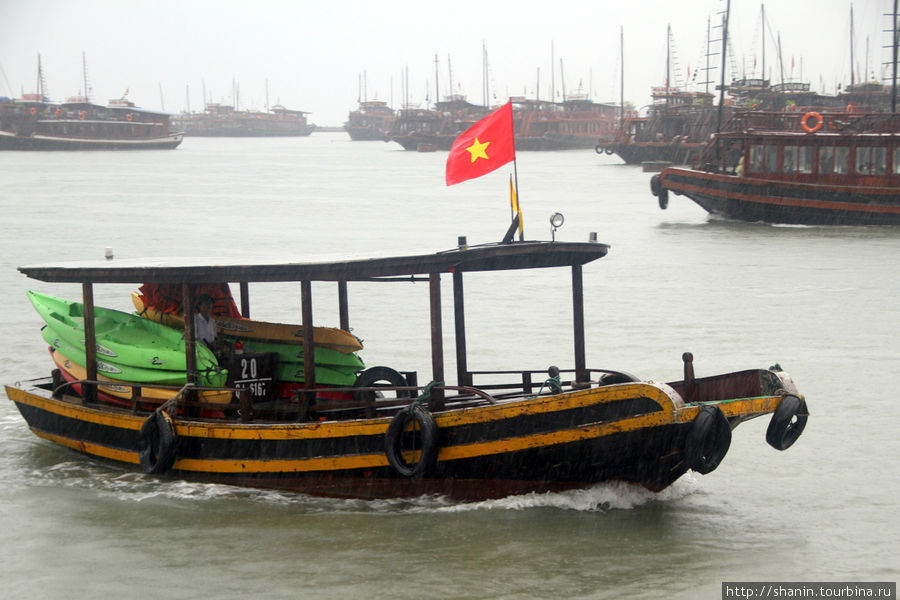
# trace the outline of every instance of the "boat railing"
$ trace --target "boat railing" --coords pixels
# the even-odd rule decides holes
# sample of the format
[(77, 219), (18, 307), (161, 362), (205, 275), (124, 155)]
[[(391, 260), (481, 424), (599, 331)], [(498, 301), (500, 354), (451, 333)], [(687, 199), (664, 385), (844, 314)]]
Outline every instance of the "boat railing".
[[(97, 398), (96, 402), (105, 406), (118, 406), (136, 415), (152, 412), (168, 402), (184, 415), (204, 419), (247, 422), (256, 420), (273, 421), (286, 421), (337, 420), (364, 417), (388, 416), (418, 399), (423, 400), (422, 394), (426, 391), (441, 399), (434, 410), (446, 407), (456, 408), (496, 404), (497, 399), (484, 390), (469, 386), (435, 385), (425, 386), (407, 385), (403, 386), (383, 385), (364, 387), (325, 387), (296, 390), (292, 397), (265, 401), (254, 401), (248, 388), (225, 387), (214, 388), (191, 385), (177, 386), (156, 385), (150, 386), (157, 390), (171, 390), (174, 394), (168, 398), (154, 398), (141, 395), (142, 385), (134, 383), (84, 379), (67, 381), (62, 380), (58, 372), (54, 372), (50, 389), (55, 398), (68, 394), (87, 403), (83, 391), (85, 385), (95, 386), (103, 395)], [(204, 402), (200, 393), (229, 392), (233, 395), (230, 402)], [(103, 386), (130, 387), (132, 396), (126, 398), (103, 393)]]
[[(415, 377), (406, 376), (411, 385), (375, 385), (367, 387), (319, 387), (311, 389), (297, 388), (291, 397), (261, 400), (254, 399), (249, 388), (153, 385), (145, 386), (135, 383), (83, 379), (66, 381), (55, 371), (51, 391), (57, 397), (68, 394), (86, 401), (84, 386), (94, 386), (98, 392), (96, 403), (117, 406), (134, 414), (152, 412), (175, 397), (178, 410), (186, 416), (219, 420), (249, 422), (256, 420), (269, 421), (285, 421), (336, 420), (365, 417), (388, 416), (417, 400), (424, 401), (435, 411), (488, 405), (571, 390), (638, 381), (634, 376), (624, 372), (608, 369), (586, 369), (587, 380), (579, 380), (574, 369), (552, 369), (548, 370), (512, 370), (468, 371), (464, 385), (449, 385), (434, 383), (425, 386), (415, 385)], [(167, 398), (149, 397), (142, 394), (143, 387), (151, 387), (155, 390), (171, 390), (173, 395)], [(204, 401), (204, 394), (226, 392), (231, 395), (230, 401)], [(130, 397), (114, 396), (103, 390), (112, 386), (131, 389)], [(491, 383), (474, 383), (474, 379), (490, 376)], [(500, 380), (505, 376), (510, 376), (507, 381)]]

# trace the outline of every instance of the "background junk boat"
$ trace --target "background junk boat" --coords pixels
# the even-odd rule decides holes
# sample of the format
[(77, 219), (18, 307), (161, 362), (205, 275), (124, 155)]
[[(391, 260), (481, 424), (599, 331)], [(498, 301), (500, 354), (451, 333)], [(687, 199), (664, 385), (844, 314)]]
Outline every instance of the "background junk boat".
[(372, 100), (370, 101), (360, 101), (358, 109), (350, 112), (344, 127), (353, 141), (390, 141), (389, 133), (396, 118), (395, 112), (383, 101)]
[[(786, 449), (800, 436), (807, 419), (806, 405), (789, 376), (777, 367), (747, 370), (708, 377), (695, 377), (691, 354), (684, 353), (684, 379), (667, 384), (643, 381), (621, 371), (586, 366), (583, 303), (583, 266), (606, 255), (609, 247), (600, 243), (516, 242), (457, 248), (436, 254), (323, 263), (247, 264), (172, 264), (124, 261), (19, 267), (22, 273), (41, 281), (81, 283), (85, 302), (85, 344), (91, 345), (94, 284), (182, 281), (186, 310), (192, 310), (196, 285), (211, 281), (241, 282), (242, 305), (249, 306), (249, 282), (300, 282), (305, 363), (312, 365), (312, 281), (336, 282), (341, 329), (349, 329), (347, 283), (355, 281), (427, 282), (430, 300), (431, 382), (422, 387), (415, 372), (400, 373), (384, 365), (363, 370), (353, 388), (336, 389), (326, 396), (317, 388), (312, 367), (295, 395), (254, 402), (245, 390), (229, 405), (202, 406), (190, 388), (148, 413), (152, 398), (133, 398), (130, 407), (105, 403), (94, 392), (95, 366), (87, 365), (89, 380), (81, 380), (82, 396), (60, 377), (45, 377), (6, 386), (7, 393), (36, 435), (87, 454), (189, 479), (295, 490), (316, 495), (370, 498), (442, 494), (455, 499), (474, 499), (576, 488), (611, 479), (634, 482), (661, 491), (690, 469), (703, 473), (713, 471), (728, 450), (733, 428), (744, 421), (773, 412), (765, 438), (774, 448)], [(574, 370), (471, 371), (467, 363), (463, 279), (470, 272), (565, 267), (573, 286)], [(457, 385), (445, 385), (441, 278), (452, 278)], [(185, 334), (188, 361), (194, 341), (192, 319), (187, 319)]]
[(273, 106), (270, 111), (253, 111), (237, 110), (233, 106), (215, 103), (208, 103), (203, 113), (185, 113), (176, 118), (176, 122), (186, 136), (215, 137), (297, 137), (310, 135), (316, 127), (307, 122), (308, 112), (288, 109), (280, 105)]
[(691, 168), (668, 168), (651, 178), (651, 190), (658, 198), (660, 208), (667, 208), (669, 192), (687, 196), (710, 213), (742, 221), (810, 225), (900, 225), (900, 114), (831, 112), (781, 113), (752, 111), (736, 114), (706, 146)]
[(107, 107), (91, 103), (85, 98), (74, 98), (64, 103), (51, 103), (39, 95), (31, 94), (20, 100), (0, 100), (0, 150), (69, 150), (174, 149), (183, 141), (183, 133), (170, 131), (169, 114), (139, 108), (126, 99), (111, 100)]

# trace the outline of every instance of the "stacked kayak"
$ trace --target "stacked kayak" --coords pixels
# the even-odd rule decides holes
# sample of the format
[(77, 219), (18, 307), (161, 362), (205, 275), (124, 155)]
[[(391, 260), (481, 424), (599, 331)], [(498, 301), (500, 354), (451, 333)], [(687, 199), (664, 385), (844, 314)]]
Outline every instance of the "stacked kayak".
[[(237, 317), (217, 315), (213, 312), (219, 334), (232, 338), (244, 340), (248, 339), (275, 342), (291, 345), (302, 345), (303, 327), (297, 324), (276, 323)], [(363, 346), (359, 339), (351, 333), (343, 329), (328, 327), (313, 327), (313, 342), (317, 349), (320, 347), (327, 348), (346, 354), (350, 354), (361, 350)], [(132, 292), (132, 302), (137, 312), (148, 319), (165, 324), (176, 329), (183, 329), (184, 325), (183, 316), (179, 309), (162, 309), (149, 303), (145, 296), (137, 292)]]
[[(285, 383), (303, 383), (305, 379), (305, 367), (303, 345), (303, 328), (299, 325), (268, 322), (242, 318), (215, 316), (218, 335), (232, 347), (239, 341), (246, 353), (274, 353), (278, 354), (277, 381)], [(356, 380), (356, 375), (366, 367), (356, 352), (362, 349), (362, 344), (352, 333), (338, 328), (314, 327), (313, 332), (316, 384), (349, 388)], [(138, 314), (149, 320), (183, 328), (183, 316), (179, 313), (163, 311), (145, 304), (145, 297), (132, 291), (132, 301)]]
[[(182, 385), (187, 381), (185, 347), (183, 332), (159, 323), (117, 310), (95, 306), (95, 331), (98, 374), (112, 381), (137, 384)], [(47, 343), (70, 362), (85, 368), (86, 358), (83, 304), (36, 292), (28, 291), (29, 299), (46, 324), (41, 335)], [(196, 361), (200, 384), (209, 387), (223, 387), (227, 378), (227, 371), (219, 367), (217, 359), (210, 349), (201, 344), (196, 344)]]

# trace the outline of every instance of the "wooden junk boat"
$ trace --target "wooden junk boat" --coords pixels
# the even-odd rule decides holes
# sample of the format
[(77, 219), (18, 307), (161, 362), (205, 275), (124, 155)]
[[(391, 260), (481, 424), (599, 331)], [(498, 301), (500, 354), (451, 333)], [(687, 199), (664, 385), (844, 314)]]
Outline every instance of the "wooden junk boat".
[(19, 100), (0, 99), (0, 150), (79, 150), (174, 149), (182, 142), (184, 133), (170, 131), (169, 114), (136, 107), (133, 102), (123, 99), (110, 100), (108, 106), (93, 104), (85, 97), (73, 97), (62, 103), (53, 103), (36, 94), (28, 94)]
[[(458, 247), (435, 254), (327, 262), (269, 264), (126, 261), (28, 266), (18, 269), (28, 277), (47, 282), (82, 284), (85, 348), (94, 346), (94, 285), (162, 283), (181, 285), (186, 313), (190, 315), (200, 286), (224, 282), (238, 283), (243, 312), (249, 308), (249, 282), (300, 282), (305, 383), (288, 396), (260, 399), (246, 381), (226, 403), (204, 404), (197, 399), (201, 386), (188, 384), (166, 402), (145, 396), (136, 384), (129, 399), (110, 404), (98, 392), (97, 357), (88, 358), (85, 378), (66, 382), (57, 374), (7, 385), (6, 391), (36, 435), (88, 455), (186, 479), (282, 489), (335, 497), (378, 498), (435, 494), (465, 500), (578, 488), (606, 480), (624, 480), (660, 491), (691, 469), (704, 474), (715, 469), (728, 450), (733, 428), (746, 420), (772, 413), (766, 438), (777, 450), (789, 447), (801, 433), (807, 420), (806, 404), (789, 376), (777, 366), (695, 378), (691, 354), (684, 353), (684, 380), (665, 383), (642, 381), (622, 371), (587, 367), (583, 306), (583, 266), (608, 254), (605, 244), (532, 241), (466, 246), (462, 237)], [(468, 369), (462, 280), (467, 273), (555, 268), (562, 268), (572, 284), (575, 368), (492, 372)], [(354, 386), (338, 388), (317, 385), (314, 365), (312, 282), (336, 283), (341, 329), (349, 329), (348, 282), (426, 282), (430, 300), (431, 376), (424, 387), (417, 374), (380, 366), (361, 371)], [(441, 280), (452, 279), (457, 384), (445, 384)], [(187, 373), (195, 373), (193, 319), (183, 319)]]
[(814, 111), (791, 113), (753, 111), (736, 114), (708, 143), (691, 168), (669, 167), (651, 178), (651, 190), (664, 210), (668, 206), (668, 192), (687, 196), (710, 213), (732, 219), (754, 222), (812, 225), (900, 225), (900, 114)]

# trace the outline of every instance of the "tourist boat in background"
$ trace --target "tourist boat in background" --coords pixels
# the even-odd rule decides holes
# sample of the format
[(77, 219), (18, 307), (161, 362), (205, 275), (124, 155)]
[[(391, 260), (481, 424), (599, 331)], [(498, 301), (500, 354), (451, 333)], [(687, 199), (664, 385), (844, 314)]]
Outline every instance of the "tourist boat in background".
[(121, 98), (110, 100), (107, 106), (93, 104), (90, 99), (86, 65), (83, 57), (84, 91), (62, 103), (53, 102), (47, 97), (40, 56), (38, 56), (37, 77), (37, 89), (35, 93), (23, 94), (21, 99), (0, 98), (0, 150), (65, 150), (174, 149), (183, 141), (183, 134), (171, 131), (170, 114), (139, 108), (127, 98), (127, 90)]
[(186, 136), (217, 137), (289, 137), (310, 135), (316, 126), (307, 122), (308, 112), (288, 109), (278, 104), (267, 111), (258, 111), (238, 110), (230, 105), (209, 102), (202, 113), (183, 113), (174, 119), (177, 126), (181, 128)]
[(411, 107), (401, 108), (388, 135), (389, 141), (398, 142), (405, 150), (416, 151), (421, 147), (433, 147), (439, 150), (449, 150), (458, 135), (490, 113), (490, 108), (470, 103), (462, 94), (454, 94), (435, 104), (434, 110)]
[(644, 162), (663, 161), (675, 164), (687, 164), (704, 146), (710, 134), (715, 130), (718, 117), (717, 107), (713, 103), (713, 93), (691, 92), (669, 87), (653, 87), (652, 92), (653, 103), (644, 117), (634, 112), (625, 116), (614, 134), (600, 137), (595, 146), (596, 153), (616, 154), (627, 164), (640, 164)]
[[(691, 353), (683, 354), (684, 379), (667, 383), (642, 380), (623, 371), (587, 366), (583, 289), (583, 267), (608, 254), (608, 246), (596, 242), (526, 241), (470, 245), (461, 237), (458, 247), (433, 254), (324, 262), (288, 262), (124, 260), (19, 267), (22, 273), (41, 282), (79, 283), (83, 298), (71, 323), (82, 349), (84, 366), (56, 354), (46, 376), (7, 385), (5, 391), (37, 436), (77, 451), (149, 473), (166, 473), (186, 479), (289, 490), (334, 497), (387, 498), (437, 494), (464, 501), (532, 492), (562, 491), (620, 479), (660, 491), (690, 470), (709, 474), (728, 452), (733, 429), (745, 420), (771, 414), (766, 440), (781, 451), (794, 443), (807, 423), (807, 405), (789, 376), (777, 366), (696, 378)], [(129, 337), (108, 324), (96, 326), (105, 313), (93, 304), (95, 284), (137, 284), (143, 282), (175, 282), (182, 314), (192, 314), (199, 292), (212, 282), (240, 283), (241, 316), (249, 321), (249, 282), (298, 282), (302, 320), (280, 344), (294, 343), (291, 354), (269, 351), (277, 340), (259, 341), (254, 351), (236, 344), (219, 359), (230, 377), (224, 389), (199, 380), (193, 319), (182, 319), (184, 329), (166, 337), (171, 345), (183, 345), (185, 386), (162, 386), (151, 382), (131, 383), (103, 378), (97, 363), (110, 359), (100, 350)], [(487, 371), (469, 369), (463, 279), (477, 272), (515, 271), (529, 277), (526, 286), (546, 283), (546, 270), (558, 270), (572, 286), (574, 368), (559, 368), (550, 361), (538, 369)], [(312, 281), (337, 285), (339, 330), (349, 331), (348, 284), (375, 281), (410, 286), (428, 294), (431, 371), (424, 386), (414, 370), (378, 365), (359, 371), (352, 386), (321, 383), (316, 368), (320, 351), (313, 322)], [(451, 279), (457, 384), (445, 384), (442, 285)], [(280, 386), (277, 362), (284, 357), (303, 361), (291, 386)], [(148, 353), (132, 359), (146, 366)], [(143, 300), (153, 298), (143, 286)]]
[[(599, 135), (611, 135), (615, 128), (618, 107), (612, 104), (596, 103), (587, 98), (586, 94), (573, 94), (564, 101), (558, 103), (514, 97), (510, 99), (513, 104), (516, 150), (553, 150), (586, 149), (593, 148)], [(463, 96), (454, 96), (437, 104), (435, 110), (417, 109), (401, 109), (389, 137), (407, 150), (419, 150), (423, 145), (441, 150), (449, 150), (458, 136), (489, 113), (489, 108), (469, 103)]]
[(813, 225), (900, 225), (900, 113), (816, 112), (796, 113), (749, 111), (736, 114), (708, 143), (691, 168), (667, 168), (651, 178), (651, 190), (658, 199), (661, 208), (667, 208), (669, 192), (687, 196), (710, 213), (728, 218), (754, 222)]
[(516, 149), (544, 151), (579, 149), (589, 149), (594, 147), (599, 137), (608, 137), (615, 132), (619, 107), (614, 104), (592, 102), (584, 91), (579, 90), (557, 103), (523, 98), (512, 98), (514, 115)]
[(390, 141), (389, 134), (396, 118), (395, 111), (388, 106), (385, 101), (370, 100), (372, 101), (360, 101), (358, 109), (349, 113), (348, 119), (344, 127), (352, 141)]
[(0, 99), (0, 150), (77, 150), (174, 149), (183, 141), (183, 134), (171, 131), (169, 114), (140, 108), (125, 99), (111, 100), (108, 106), (93, 104), (85, 97), (74, 97), (62, 103), (51, 102), (41, 94), (25, 94), (22, 99)]

